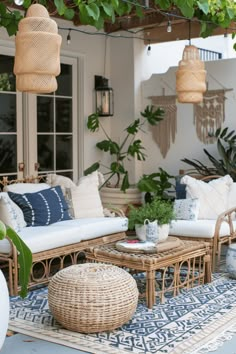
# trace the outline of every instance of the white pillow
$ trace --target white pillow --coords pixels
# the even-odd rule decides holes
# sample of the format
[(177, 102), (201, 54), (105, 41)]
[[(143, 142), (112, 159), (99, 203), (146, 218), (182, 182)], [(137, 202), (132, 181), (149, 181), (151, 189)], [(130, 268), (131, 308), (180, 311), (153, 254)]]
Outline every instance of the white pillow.
[(76, 184), (69, 178), (61, 175), (53, 174), (48, 174), (46, 180), (46, 181), (51, 187), (60, 186), (64, 195), (66, 194), (66, 189), (71, 188), (77, 187), (76, 186)]
[(219, 178), (213, 180), (208, 183), (194, 178), (187, 175), (181, 178), (181, 183), (186, 184), (187, 198), (198, 198), (200, 202), (200, 207), (198, 219), (216, 219), (219, 214), (227, 210), (228, 204), (228, 196), (230, 187), (233, 183), (232, 179), (229, 175)]
[(199, 199), (195, 198), (189, 198), (185, 199), (176, 199), (174, 202), (174, 211), (176, 219), (189, 220), (194, 220), (194, 221), (198, 219), (199, 212), (200, 208), (200, 203)]
[(229, 209), (235, 207), (236, 207), (236, 182), (234, 182), (230, 187), (228, 198), (228, 206), (227, 208)]
[(11, 227), (17, 232), (21, 230), (26, 224), (24, 220), (23, 213), (19, 207), (12, 201), (6, 192), (1, 192), (0, 195), (0, 220), (1, 220), (7, 225)]
[(77, 186), (70, 188), (71, 195), (71, 199), (73, 206), (74, 214), (74, 218), (99, 217), (104, 217), (103, 208), (98, 188), (99, 184), (98, 175), (97, 170), (89, 175), (80, 178)]
[(46, 183), (13, 183), (15, 184), (11, 184), (4, 187), (4, 191), (6, 192), (10, 191), (11, 192), (20, 194), (31, 193), (40, 192), (38, 191), (50, 188), (50, 185)]

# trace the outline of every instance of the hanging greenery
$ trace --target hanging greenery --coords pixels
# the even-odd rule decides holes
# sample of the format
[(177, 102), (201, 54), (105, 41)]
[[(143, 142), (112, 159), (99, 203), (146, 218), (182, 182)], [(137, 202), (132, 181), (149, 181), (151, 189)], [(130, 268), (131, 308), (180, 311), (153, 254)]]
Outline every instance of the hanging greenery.
[[(145, 9), (140, 0), (49, 0), (38, 0), (38, 2), (47, 8), (50, 14), (72, 21), (78, 24), (92, 25), (98, 29), (102, 29), (105, 22), (115, 22), (116, 17), (127, 15), (131, 13), (140, 17), (144, 17)], [(228, 28), (232, 22), (236, 20), (236, 4), (234, 0), (190, 0), (186, 1), (180, 0), (150, 0), (149, 9), (155, 11), (162, 11), (175, 14), (178, 13), (182, 16), (188, 19), (197, 18), (201, 23), (201, 36), (204, 37), (211, 35), (213, 29), (219, 27)], [(23, 14), (17, 9), (10, 8), (14, 4), (14, 0), (5, 0), (0, 2), (0, 26), (5, 27), (10, 36), (16, 33), (19, 21)], [(21, 9), (27, 9), (35, 0), (24, 0)]]

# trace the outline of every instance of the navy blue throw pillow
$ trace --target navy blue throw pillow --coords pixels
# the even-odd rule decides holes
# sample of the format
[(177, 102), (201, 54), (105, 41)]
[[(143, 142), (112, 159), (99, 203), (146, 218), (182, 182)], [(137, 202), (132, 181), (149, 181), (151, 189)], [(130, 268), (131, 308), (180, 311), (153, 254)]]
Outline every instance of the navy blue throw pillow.
[(9, 197), (22, 209), (27, 226), (45, 226), (59, 221), (72, 219), (68, 211), (68, 205), (65, 200), (60, 186), (55, 186), (57, 187), (50, 188), (34, 193), (29, 193), (21, 194), (10, 192), (8, 192)]

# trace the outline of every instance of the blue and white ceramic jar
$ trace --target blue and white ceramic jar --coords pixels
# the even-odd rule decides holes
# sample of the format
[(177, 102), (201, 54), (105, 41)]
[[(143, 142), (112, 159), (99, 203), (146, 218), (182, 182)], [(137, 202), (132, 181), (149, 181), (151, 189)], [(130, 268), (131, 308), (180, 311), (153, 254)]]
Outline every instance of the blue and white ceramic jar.
[(232, 244), (228, 246), (228, 248), (226, 256), (226, 270), (229, 276), (232, 278), (236, 279), (236, 244)]

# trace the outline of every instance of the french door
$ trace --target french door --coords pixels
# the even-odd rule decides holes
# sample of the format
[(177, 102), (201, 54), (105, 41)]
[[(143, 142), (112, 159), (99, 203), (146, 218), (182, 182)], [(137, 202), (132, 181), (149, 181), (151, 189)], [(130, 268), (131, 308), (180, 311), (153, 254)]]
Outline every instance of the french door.
[(51, 94), (29, 94), (17, 92), (15, 85), (15, 77), (13, 73), (14, 57), (8, 54), (0, 54), (0, 176), (8, 176), (8, 178), (21, 178), (24, 176), (34, 176), (38, 174), (53, 173), (58, 173), (69, 177), (77, 181), (78, 174), (78, 157), (79, 153), (78, 144), (78, 124), (77, 119), (78, 115), (77, 98), (77, 71), (78, 63), (76, 58), (61, 58), (61, 74), (57, 77), (58, 87), (57, 91)]

